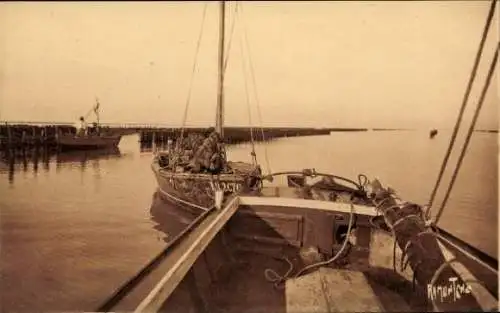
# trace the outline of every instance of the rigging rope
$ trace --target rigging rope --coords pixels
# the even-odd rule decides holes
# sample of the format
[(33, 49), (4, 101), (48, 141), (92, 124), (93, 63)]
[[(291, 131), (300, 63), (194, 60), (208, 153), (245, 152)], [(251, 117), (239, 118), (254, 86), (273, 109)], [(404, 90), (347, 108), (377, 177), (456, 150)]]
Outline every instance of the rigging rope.
[(235, 10), (231, 27), (227, 50), (225, 56), (225, 58), (223, 66), (223, 71), (225, 74), (227, 66), (228, 63), (230, 50), (232, 45), (231, 45), (235, 27), (236, 21), (236, 17), (238, 13), (238, 2), (236, 2), (235, 6)]
[(262, 123), (262, 117), (259, 98), (258, 95), (256, 82), (254, 69), (252, 60), (250, 47), (247, 34), (246, 24), (243, 15), (243, 7), (242, 4), (239, 11), (241, 16), (242, 23), (245, 43), (246, 43), (247, 53), (249, 61), (249, 65), (253, 86), (257, 108), (258, 117), (260, 125), (261, 132), (264, 149), (264, 155), (268, 173), (270, 174), (271, 172), (270, 164), (268, 155), (267, 146), (265, 143), (266, 140)]
[(176, 146), (176, 150), (179, 149), (183, 139), (184, 133), (187, 117), (188, 110), (190, 102), (191, 96), (192, 87), (195, 74), (197, 67), (198, 55), (204, 28), (207, 6), (208, 3), (205, 3), (204, 7), (203, 12), (202, 20), (199, 34), (196, 46), (194, 62), (193, 65), (191, 75), (188, 91), (188, 95), (186, 101), (183, 117), (181, 131), (180, 138), (177, 142)]
[(480, 44), (478, 49), (473, 67), (468, 83), (454, 128), (449, 146), (442, 163), (438, 177), (430, 198), (427, 211), (425, 216), (429, 216), (430, 210), (434, 201), (445, 170), (452, 150), (455, 143), (456, 138), (463, 116), (472, 88), (473, 83), (475, 79), (480, 60), (487, 36), (495, 10), (495, 4), (497, 0), (493, 0), (491, 4), (486, 23), (484, 27)]
[(240, 44), (241, 56), (242, 70), (244, 78), (245, 91), (247, 106), (248, 115), (250, 130), (251, 141), (252, 151), (251, 153), (254, 164), (258, 164), (257, 163), (255, 148), (254, 137), (252, 121), (251, 114), (250, 97), (249, 97), (247, 76), (245, 58), (243, 44), (243, 40), (240, 36)]
[(481, 109), (488, 89), (490, 85), (493, 74), (496, 67), (500, 47), (500, 43), (497, 43), (495, 54), (492, 62), (491, 63), (486, 81), (481, 93), (480, 98), (475, 111), (472, 122), (470, 125), (465, 142), (458, 161), (450, 183), (446, 192), (445, 197), (440, 207), (435, 219), (434, 224), (437, 224), (443, 212), (443, 210), (449, 198), (452, 189), (457, 177), (468, 146), (478, 118)]

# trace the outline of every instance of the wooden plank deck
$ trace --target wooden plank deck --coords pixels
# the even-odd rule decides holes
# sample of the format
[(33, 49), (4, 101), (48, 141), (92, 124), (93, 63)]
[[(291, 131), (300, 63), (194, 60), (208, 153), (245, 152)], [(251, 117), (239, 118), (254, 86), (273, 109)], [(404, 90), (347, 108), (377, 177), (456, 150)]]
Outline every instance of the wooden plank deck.
[(327, 268), (320, 268), (319, 270), (304, 276), (286, 281), (286, 312), (289, 313), (309, 312), (313, 313), (336, 312), (383, 312), (383, 308), (372, 288), (363, 274), (360, 272)]

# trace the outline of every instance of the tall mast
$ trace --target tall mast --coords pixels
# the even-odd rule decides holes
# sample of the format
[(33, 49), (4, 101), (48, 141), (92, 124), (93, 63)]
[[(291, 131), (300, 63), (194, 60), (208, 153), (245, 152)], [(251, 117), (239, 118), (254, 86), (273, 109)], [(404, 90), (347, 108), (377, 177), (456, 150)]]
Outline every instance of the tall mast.
[(224, 88), (224, 74), (223, 70), (224, 58), (224, 51), (225, 19), (225, 5), (224, 1), (220, 1), (220, 12), (219, 35), (219, 50), (218, 57), (219, 55), (218, 66), (218, 88), (217, 99), (216, 122), (216, 131), (223, 137), (224, 111), (224, 98), (223, 94)]

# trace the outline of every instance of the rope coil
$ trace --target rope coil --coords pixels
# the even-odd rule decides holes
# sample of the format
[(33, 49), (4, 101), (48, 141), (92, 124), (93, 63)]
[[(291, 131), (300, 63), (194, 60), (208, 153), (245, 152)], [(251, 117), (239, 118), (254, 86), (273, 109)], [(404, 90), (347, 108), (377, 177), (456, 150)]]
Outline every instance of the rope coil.
[(267, 281), (274, 283), (274, 287), (277, 289), (283, 289), (283, 284), (289, 276), (290, 274), (293, 270), (293, 264), (286, 256), (282, 258), (282, 259), (286, 261), (289, 265), (289, 269), (287, 271), (284, 275), (280, 275), (275, 271), (272, 269), (265, 269), (264, 274), (265, 277)]
[[(319, 266), (325, 266), (330, 264), (336, 260), (345, 252), (347, 245), (349, 241), (349, 235), (351, 232), (354, 220), (354, 205), (350, 202), (350, 211), (348, 227), (345, 238), (342, 245), (340, 249), (333, 257), (328, 260), (320, 262), (315, 263), (307, 266), (303, 268), (294, 275), (293, 278), (296, 278), (306, 271)], [(275, 271), (271, 269), (267, 269), (264, 271), (264, 275), (267, 281), (275, 283), (273, 284), (277, 289), (281, 289), (282, 283), (286, 281), (289, 277), (293, 269), (293, 265), (288, 259), (287, 257), (282, 258), (289, 263), (290, 267), (288, 271), (282, 276)], [(273, 278), (269, 275), (274, 276)]]

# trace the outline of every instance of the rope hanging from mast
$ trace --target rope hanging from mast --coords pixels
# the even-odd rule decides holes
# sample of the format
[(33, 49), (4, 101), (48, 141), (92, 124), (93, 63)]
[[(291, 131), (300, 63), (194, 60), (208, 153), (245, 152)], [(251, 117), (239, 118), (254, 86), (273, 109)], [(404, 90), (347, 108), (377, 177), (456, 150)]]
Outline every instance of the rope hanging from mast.
[(487, 36), (495, 10), (497, 0), (492, 0), (487, 19), (486, 23), (483, 30), (482, 36), (473, 67), (464, 96), (462, 102), (457, 119), (452, 135), (449, 146), (442, 163), (438, 177), (430, 198), (426, 215), (429, 216), (430, 210), (432, 206), (434, 201), (445, 170), (447, 166), (451, 152), (455, 143), (456, 138), (463, 116), (466, 107), (472, 88), (473, 83), (475, 79), (483, 50)]
[[(252, 152), (251, 152), (253, 163), (257, 164), (255, 145), (255, 139), (253, 123), (252, 124), (250, 97), (247, 76), (247, 66), (250, 66), (250, 72), (252, 76), (253, 85), (253, 89), (257, 103), (257, 107), (262, 137), (263, 141), (265, 141), (265, 136), (262, 125), (262, 119), (256, 86), (255, 80), (255, 76), (253, 67), (245, 24), (243, 23), (243, 37), (240, 37), (240, 46), (243, 75), (248, 114), (249, 121)], [(223, 69), (224, 74), (226, 71), (229, 58), (229, 52), (232, 46), (232, 43), (237, 16), (242, 13), (242, 8), (238, 9), (240, 4), (237, 2), (235, 6), (233, 20), (231, 27), (230, 35), (228, 43), (227, 52), (224, 60)], [(267, 151), (267, 147), (264, 145), (265, 158), (268, 172), (271, 173)], [(248, 58), (248, 65), (245, 62), (245, 51)]]
[(254, 164), (257, 164), (254, 139), (253, 127), (251, 115), (251, 110), (249, 93), (248, 86), (246, 66), (244, 54), (243, 40), (241, 36), (240, 38), (240, 44), (241, 56), (242, 70), (244, 78), (245, 91), (247, 106), (248, 117), (250, 130), (251, 141), (252, 151), (251, 153)]
[(198, 55), (203, 34), (206, 14), (207, 8), (207, 3), (205, 3), (203, 11), (202, 20), (199, 34), (196, 46), (194, 61), (192, 69), (190, 81), (188, 89), (188, 93), (185, 106), (184, 111), (181, 128), (181, 132), (180, 137), (176, 144), (176, 151), (180, 148), (183, 140), (187, 117), (188, 110), (191, 98), (192, 88), (193, 83), (195, 74), (197, 69), (198, 59)]
[(243, 15), (243, 6), (241, 6), (239, 12), (240, 13), (242, 22), (244, 39), (246, 46), (249, 64), (253, 87), (254, 94), (256, 102), (257, 110), (257, 114), (259, 121), (262, 139), (264, 146), (264, 153), (267, 170), (268, 174), (271, 174), (271, 169), (268, 155), (267, 146), (265, 143), (266, 139), (263, 127), (263, 121), (261, 112), (260, 103), (258, 95), (254, 68), (251, 56), (251, 52), (248, 38), (246, 24)]

